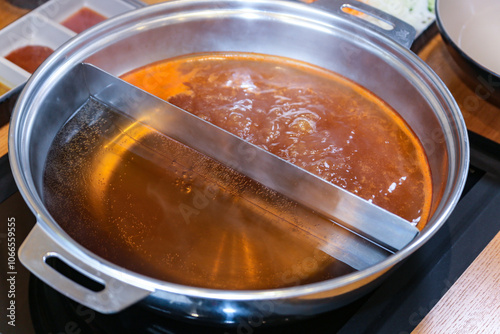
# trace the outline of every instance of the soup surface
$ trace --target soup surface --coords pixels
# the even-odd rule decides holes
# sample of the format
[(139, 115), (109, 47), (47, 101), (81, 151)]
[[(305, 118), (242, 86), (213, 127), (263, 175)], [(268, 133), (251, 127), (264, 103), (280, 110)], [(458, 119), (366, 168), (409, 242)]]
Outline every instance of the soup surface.
[(134, 71), (123, 76), (125, 80), (202, 118), (254, 144), (408, 220), (422, 228), (428, 218), (432, 194), (430, 172), (422, 146), (412, 131), (394, 110), (367, 90), (332, 72), (289, 59), (251, 54), (234, 54), (196, 55), (163, 61)]
[[(72, 238), (99, 256), (138, 273), (174, 283), (218, 289), (269, 289), (316, 282), (346, 274), (355, 270), (332, 256), (330, 244), (343, 249), (343, 229), (303, 207), (156, 131), (91, 99), (64, 126), (55, 138), (48, 155), (44, 177), (44, 200), (52, 216)], [(422, 149), (412, 132), (393, 110), (366, 90), (331, 72), (287, 59), (245, 54), (212, 54), (176, 58), (142, 68), (126, 75), (124, 79), (302, 167), (421, 226), (428, 217), (430, 199), (430, 175)]]

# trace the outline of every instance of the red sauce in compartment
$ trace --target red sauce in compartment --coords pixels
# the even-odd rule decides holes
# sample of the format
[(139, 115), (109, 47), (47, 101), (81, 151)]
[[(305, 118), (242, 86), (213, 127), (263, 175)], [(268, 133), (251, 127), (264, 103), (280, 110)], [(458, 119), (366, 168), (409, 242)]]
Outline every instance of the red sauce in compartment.
[(47, 58), (55, 51), (50, 48), (45, 46), (33, 45), (29, 45), (15, 50), (8, 54), (5, 58), (28, 72), (33, 73), (43, 62)]
[(61, 23), (62, 25), (72, 30), (77, 33), (80, 33), (89, 28), (107, 19), (108, 18), (86, 7), (84, 7)]

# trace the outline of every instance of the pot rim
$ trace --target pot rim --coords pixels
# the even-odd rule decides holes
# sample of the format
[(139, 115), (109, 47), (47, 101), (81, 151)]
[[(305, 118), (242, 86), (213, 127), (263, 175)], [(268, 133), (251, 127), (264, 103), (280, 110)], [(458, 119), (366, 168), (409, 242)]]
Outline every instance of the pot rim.
[[(175, 294), (222, 300), (254, 300), (290, 298), (322, 293), (333, 290), (345, 288), (349, 291), (348, 286), (354, 283), (362, 283), (374, 276), (381, 275), (406, 258), (426, 242), (444, 223), (457, 203), (465, 183), (469, 161), (469, 151), (466, 127), (457, 104), (444, 84), (434, 72), (423, 61), (410, 51), (388, 38), (376, 32), (368, 31), (367, 34), (376, 36), (394, 51), (405, 56), (442, 94), (443, 101), (452, 112), (455, 130), (462, 139), (457, 141), (460, 155), (456, 178), (448, 182), (452, 183), (447, 205), (441, 209), (440, 215), (430, 227), (424, 229), (418, 237), (406, 247), (383, 261), (369, 268), (329, 280), (303, 285), (277, 289), (259, 290), (223, 290), (195, 287), (172, 283), (149, 277), (118, 266), (94, 254), (73, 240), (52, 218), (44, 206), (31, 177), (29, 164), (22, 161), (29, 161), (27, 150), (17, 147), (24, 137), (22, 128), (26, 128), (29, 107), (38, 101), (33, 98), (39, 91), (39, 86), (45, 73), (50, 73), (50, 77), (56, 76), (69, 70), (73, 58), (77, 58), (89, 46), (84, 42), (113, 31), (135, 17), (148, 17), (159, 11), (174, 10), (190, 4), (209, 3), (215, 6), (219, 3), (248, 3), (248, 0), (175, 0), (131, 11), (108, 20), (75, 37), (55, 51), (31, 77), (22, 92), (14, 109), (9, 134), (9, 156), (13, 175), (21, 194), (36, 217), (37, 223), (43, 226), (57, 242), (65, 246), (67, 250), (98, 270), (123, 282), (142, 288), (169, 292)], [(292, 8), (322, 16), (331, 16), (328, 13), (305, 4), (285, 1), (255, 0), (252, 4), (265, 4), (287, 8)], [(79, 45), (84, 45), (83, 49), (78, 49)]]

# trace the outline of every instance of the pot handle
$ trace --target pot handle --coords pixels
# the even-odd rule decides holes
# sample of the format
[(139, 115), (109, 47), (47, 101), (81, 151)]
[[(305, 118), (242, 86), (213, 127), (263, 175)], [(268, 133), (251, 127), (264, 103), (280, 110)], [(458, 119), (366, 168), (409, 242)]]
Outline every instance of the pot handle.
[[(310, 5), (326, 11), (335, 13), (348, 18), (363, 26), (376, 31), (397, 42), (406, 48), (410, 48), (416, 36), (416, 29), (409, 24), (385, 12), (359, 1), (353, 0), (342, 0), (338, 1), (326, 0), (300, 0), (298, 1), (309, 3)], [(349, 10), (353, 10), (358, 11), (387, 24), (389, 28), (386, 29), (376, 24), (352, 14), (348, 13)]]
[[(19, 258), (25, 267), (47, 284), (64, 295), (87, 307), (106, 314), (118, 312), (148, 296), (152, 291), (134, 286), (112, 277), (101, 272), (79, 259), (58, 244), (47, 229), (38, 222), (31, 231), (19, 249)], [(55, 258), (61, 261), (79, 274), (92, 281), (94, 286), (101, 286), (96, 292), (84, 286), (63, 274), (47, 263), (48, 260)]]

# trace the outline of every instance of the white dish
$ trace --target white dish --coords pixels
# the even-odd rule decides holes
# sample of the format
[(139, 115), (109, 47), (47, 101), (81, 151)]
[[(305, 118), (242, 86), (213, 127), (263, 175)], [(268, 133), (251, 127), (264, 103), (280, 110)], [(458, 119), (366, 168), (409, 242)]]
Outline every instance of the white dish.
[(439, 15), (439, 20), (442, 31), (456, 47), (470, 59), (497, 76), (500, 76), (500, 44), (498, 41), (500, 34), (500, 2), (497, 0), (477, 0), (473, 1), (461, 0), (442, 0), (437, 2), (437, 8)]
[(117, 0), (108, 0), (104, 1), (94, 0), (52, 0), (35, 10), (38, 14), (42, 15), (51, 20), (58, 23), (62, 22), (83, 8), (86, 7), (108, 18), (112, 17), (137, 8), (137, 7), (123, 1)]

